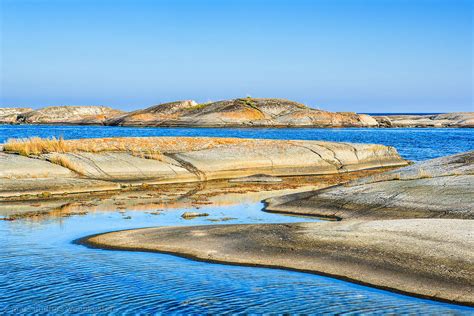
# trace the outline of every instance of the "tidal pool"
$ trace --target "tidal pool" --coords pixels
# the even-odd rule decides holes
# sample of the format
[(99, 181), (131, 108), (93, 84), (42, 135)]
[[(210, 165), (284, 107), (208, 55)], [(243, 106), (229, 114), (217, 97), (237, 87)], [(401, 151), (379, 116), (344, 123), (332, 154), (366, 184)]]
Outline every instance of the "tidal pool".
[[(148, 313), (301, 313), (360, 314), (367, 313), (384, 314), (388, 313), (433, 314), (473, 314), (474, 309), (406, 296), (317, 275), (274, 269), (245, 267), (199, 262), (164, 254), (92, 249), (72, 243), (75, 239), (92, 234), (116, 230), (153, 226), (224, 224), (229, 223), (270, 223), (311, 221), (316, 219), (280, 215), (262, 212), (262, 203), (244, 201), (240, 204), (223, 206), (208, 205), (200, 206), (199, 210), (189, 207), (164, 210), (157, 215), (150, 211), (128, 210), (106, 211), (96, 210), (87, 214), (63, 217), (56, 212), (54, 216), (36, 217), (12, 221), (0, 221), (0, 240), (2, 247), (0, 254), (0, 313), (5, 314), (69, 314)], [(211, 216), (185, 220), (179, 216), (185, 211), (207, 212)], [(221, 222), (209, 221), (223, 218), (229, 219)]]

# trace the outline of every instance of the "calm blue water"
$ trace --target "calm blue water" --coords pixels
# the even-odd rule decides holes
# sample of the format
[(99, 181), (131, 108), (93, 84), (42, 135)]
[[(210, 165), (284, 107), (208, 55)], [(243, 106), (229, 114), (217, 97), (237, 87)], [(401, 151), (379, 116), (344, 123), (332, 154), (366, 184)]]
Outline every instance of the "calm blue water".
[(91, 126), (59, 126), (37, 125), (0, 125), (0, 143), (4, 142), (9, 138), (19, 138), (35, 136), (44, 137), (62, 137), (69, 139), (106, 137), (161, 136), (197, 136), (284, 139), (319, 140), (364, 143), (375, 143), (394, 146), (404, 158), (415, 161), (419, 161), (457, 153), (474, 149), (474, 129), (401, 128), (393, 129), (370, 129), (354, 128), (332, 129), (294, 128), (277, 129), (273, 128), (231, 128), (151, 128), (115, 127)]
[[(179, 218), (185, 209), (167, 211), (160, 215), (153, 215), (138, 211), (129, 211), (125, 214), (114, 212), (95, 212), (87, 215), (47, 220), (43, 222), (31, 222), (26, 220), (10, 222), (0, 222), (0, 242), (2, 246), (0, 253), (0, 313), (15, 315), (28, 313), (43, 314), (68, 314), (75, 312), (80, 314), (101, 313), (129, 314), (170, 313), (202, 314), (207, 313), (267, 313), (358, 314), (370, 313), (379, 314), (402, 314), (459, 315), (473, 313), (473, 309), (405, 296), (316, 275), (280, 270), (203, 263), (163, 254), (91, 249), (70, 243), (73, 239), (100, 232), (139, 227), (168, 225), (199, 225), (212, 224), (204, 218), (198, 218), (188, 221)], [(300, 222), (308, 219), (280, 215), (262, 212), (260, 202), (223, 207), (208, 206), (200, 209), (209, 213), (212, 218), (228, 216), (238, 219), (224, 223)]]

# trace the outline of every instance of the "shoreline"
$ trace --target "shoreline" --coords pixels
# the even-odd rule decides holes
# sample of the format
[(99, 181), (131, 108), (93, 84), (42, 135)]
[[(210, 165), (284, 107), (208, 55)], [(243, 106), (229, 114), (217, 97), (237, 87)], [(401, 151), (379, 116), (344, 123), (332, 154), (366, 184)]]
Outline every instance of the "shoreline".
[(87, 127), (89, 126), (118, 128), (180, 128), (185, 129), (194, 128), (199, 129), (212, 128), (227, 129), (225, 128), (234, 129), (313, 129), (390, 129), (426, 129), (430, 128), (437, 129), (474, 129), (474, 126), (465, 126), (461, 125), (457, 126), (422, 125), (416, 126), (329, 126), (307, 125), (244, 125), (240, 124), (236, 125), (179, 125), (181, 124), (173, 125), (169, 124), (161, 125), (111, 125), (99, 123), (73, 123), (69, 122), (47, 123), (40, 122), (36, 123), (14, 123), (0, 122), (0, 126), (63, 126), (72, 127), (83, 126)]
[(103, 106), (51, 106), (38, 109), (26, 108), (0, 108), (0, 122), (7, 123), (24, 123), (28, 124), (43, 123), (86, 125), (94, 124), (116, 126), (151, 126), (188, 127), (270, 127), (313, 127), (329, 128), (346, 127), (426, 127), (430, 126), (437, 127), (453, 126), (466, 127), (474, 127), (474, 112), (456, 112), (435, 114), (405, 113), (401, 114), (395, 113), (366, 114), (347, 111), (339, 111), (333, 112), (311, 107), (304, 104), (289, 100), (277, 98), (257, 98), (247, 97), (199, 104), (193, 100), (182, 100), (159, 104), (149, 107), (126, 112)]

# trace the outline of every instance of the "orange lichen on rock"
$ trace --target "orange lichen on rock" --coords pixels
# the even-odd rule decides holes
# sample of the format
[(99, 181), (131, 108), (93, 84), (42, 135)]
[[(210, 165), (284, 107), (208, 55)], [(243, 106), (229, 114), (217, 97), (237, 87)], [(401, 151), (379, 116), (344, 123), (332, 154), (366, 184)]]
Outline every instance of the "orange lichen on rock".
[(240, 121), (251, 120), (256, 120), (265, 119), (265, 117), (263, 113), (255, 109), (251, 108), (242, 108), (241, 110), (237, 111), (222, 112), (221, 117), (224, 119), (236, 119)]

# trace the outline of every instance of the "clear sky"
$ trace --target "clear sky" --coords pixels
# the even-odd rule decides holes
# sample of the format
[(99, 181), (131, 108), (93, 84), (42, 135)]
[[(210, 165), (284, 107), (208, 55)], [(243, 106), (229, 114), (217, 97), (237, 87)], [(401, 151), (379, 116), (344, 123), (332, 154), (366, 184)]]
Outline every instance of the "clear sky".
[(465, 0), (272, 0), (212, 0), (1, 0), (1, 77), (0, 106), (103, 105), (129, 110), (180, 99), (193, 99), (200, 102), (248, 96), (285, 98), (333, 111), (382, 112), (430, 112), (473, 111), (473, 1)]

